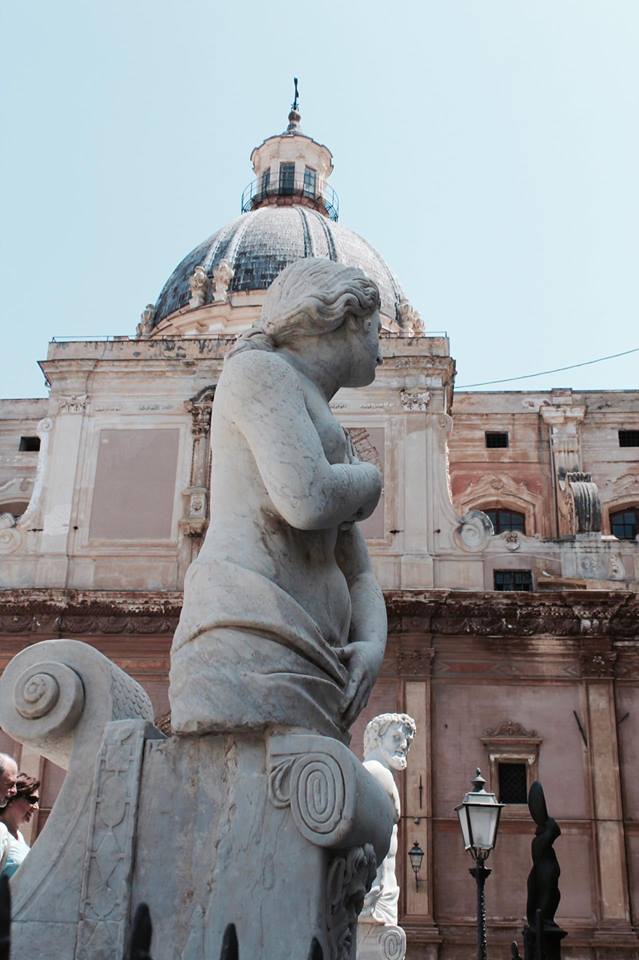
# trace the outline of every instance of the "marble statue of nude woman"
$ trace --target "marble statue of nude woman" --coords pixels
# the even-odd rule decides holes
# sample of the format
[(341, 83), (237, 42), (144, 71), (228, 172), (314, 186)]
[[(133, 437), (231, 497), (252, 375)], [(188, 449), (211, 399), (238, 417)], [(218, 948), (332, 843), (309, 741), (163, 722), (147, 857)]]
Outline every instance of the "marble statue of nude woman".
[(181, 734), (293, 728), (348, 740), (348, 729), (365, 705), (383, 659), (387, 628), (384, 598), (372, 572), (365, 542), (356, 522), (371, 516), (381, 494), (381, 475), (374, 465), (359, 461), (348, 436), (333, 416), (328, 404), (340, 387), (360, 387), (373, 382), (379, 357), (379, 290), (360, 270), (313, 257), (291, 264), (275, 279), (266, 296), (259, 324), (240, 338), (226, 357), (213, 405), (211, 433), (212, 454), (211, 521), (201, 553), (187, 572), (183, 610), (171, 652), (170, 697), (174, 732)]

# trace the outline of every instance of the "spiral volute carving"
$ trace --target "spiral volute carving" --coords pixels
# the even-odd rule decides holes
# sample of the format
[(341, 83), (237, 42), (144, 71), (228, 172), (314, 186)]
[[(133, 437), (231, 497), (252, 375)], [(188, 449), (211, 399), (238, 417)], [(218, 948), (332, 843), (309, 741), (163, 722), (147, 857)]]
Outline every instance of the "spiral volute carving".
[(484, 512), (479, 510), (470, 510), (463, 516), (460, 524), (454, 532), (454, 537), (459, 547), (467, 552), (475, 552), (483, 550), (487, 544), (494, 531), (490, 520)]
[[(39, 735), (51, 736), (66, 732), (74, 727), (84, 705), (84, 692), (81, 680), (74, 670), (62, 663), (50, 661), (41, 661), (25, 669), (15, 680), (13, 688), (13, 705), (16, 714), (15, 721), (18, 727), (28, 731), (33, 723), (37, 723)], [(17, 729), (14, 722), (13, 729)]]
[(28, 671), (30, 675), (25, 678), (20, 677), (14, 691), (14, 704), (19, 714), (26, 719), (36, 719), (49, 714), (59, 699), (60, 689), (57, 679), (52, 674), (44, 672), (33, 673)]
[(406, 952), (406, 937), (404, 931), (399, 927), (390, 926), (384, 929), (380, 937), (380, 943), (384, 960), (403, 960)]
[(293, 773), (293, 786), (291, 802), (294, 817), (312, 834), (330, 835), (338, 826), (342, 818), (346, 797), (346, 789), (342, 772), (338, 763), (332, 756), (326, 754), (312, 756), (298, 760), (295, 765)]

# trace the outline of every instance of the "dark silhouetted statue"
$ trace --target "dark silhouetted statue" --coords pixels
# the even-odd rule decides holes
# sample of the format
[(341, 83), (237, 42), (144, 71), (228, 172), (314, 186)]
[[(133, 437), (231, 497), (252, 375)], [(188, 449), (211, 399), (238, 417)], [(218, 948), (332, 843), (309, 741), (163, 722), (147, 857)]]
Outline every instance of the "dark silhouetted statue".
[(548, 813), (542, 784), (535, 780), (529, 791), (528, 804), (531, 815), (537, 826), (531, 847), (533, 865), (528, 878), (527, 915), (528, 925), (524, 931), (525, 960), (560, 960), (560, 940), (567, 934), (556, 924), (554, 919), (561, 897), (559, 887), (560, 867), (553, 845), (561, 833), (559, 825)]

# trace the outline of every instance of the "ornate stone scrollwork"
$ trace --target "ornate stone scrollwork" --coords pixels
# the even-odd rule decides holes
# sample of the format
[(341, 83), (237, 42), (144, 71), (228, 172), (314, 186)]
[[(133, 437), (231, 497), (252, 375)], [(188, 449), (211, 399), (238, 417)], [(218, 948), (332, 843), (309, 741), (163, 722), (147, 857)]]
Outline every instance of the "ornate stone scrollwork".
[(340, 823), (345, 809), (346, 791), (343, 774), (338, 763), (329, 754), (316, 754), (308, 756), (286, 757), (273, 768), (271, 783), (272, 799), (275, 806), (291, 806), (292, 815), (301, 833), (315, 843), (322, 842), (322, 838), (333, 836)]
[(365, 896), (372, 884), (376, 874), (377, 862), (374, 849), (371, 844), (351, 848), (345, 854), (336, 856), (328, 868), (326, 896), (327, 912), (327, 929), (330, 960), (351, 960), (355, 956), (357, 920), (362, 908)]
[(472, 510), (464, 514), (458, 527), (454, 532), (455, 541), (461, 549), (467, 552), (479, 552), (485, 548), (493, 534), (493, 527), (489, 517), (481, 510)]
[(504, 720), (497, 726), (489, 730), (484, 734), (484, 738), (503, 738), (501, 737), (532, 739), (538, 738), (538, 733), (534, 730), (528, 730), (521, 724), (512, 720)]
[(16, 529), (16, 519), (11, 513), (0, 513), (0, 554), (7, 554), (12, 552), (20, 546), (22, 539), (20, 531)]
[(81, 414), (85, 411), (88, 401), (88, 395), (83, 394), (81, 395), (64, 396), (58, 398), (58, 414)]
[(428, 390), (424, 390), (403, 388), (400, 392), (400, 402), (403, 409), (409, 412), (426, 412), (430, 404), (431, 399), (431, 395)]
[(377, 796), (377, 784), (352, 753), (339, 741), (317, 735), (285, 735), (271, 737), (269, 743), (269, 796), (274, 806), (281, 808), (290, 806), (292, 817), (301, 835), (310, 842), (321, 847), (345, 849), (368, 841), (372, 842), (380, 862), (386, 854), (394, 820), (394, 811), (390, 802), (386, 800), (381, 808), (373, 798)]

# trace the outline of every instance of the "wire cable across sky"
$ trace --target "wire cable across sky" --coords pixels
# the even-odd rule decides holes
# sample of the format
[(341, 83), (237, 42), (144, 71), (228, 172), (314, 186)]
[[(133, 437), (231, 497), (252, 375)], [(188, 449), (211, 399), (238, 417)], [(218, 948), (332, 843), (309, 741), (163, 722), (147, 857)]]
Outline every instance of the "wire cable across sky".
[(462, 385), (456, 387), (457, 390), (468, 389), (474, 387), (490, 385), (529, 379), (550, 374), (571, 370), (628, 355), (634, 353), (639, 352), (639, 346), (622, 352), (583, 362), (543, 371), (530, 374)]

